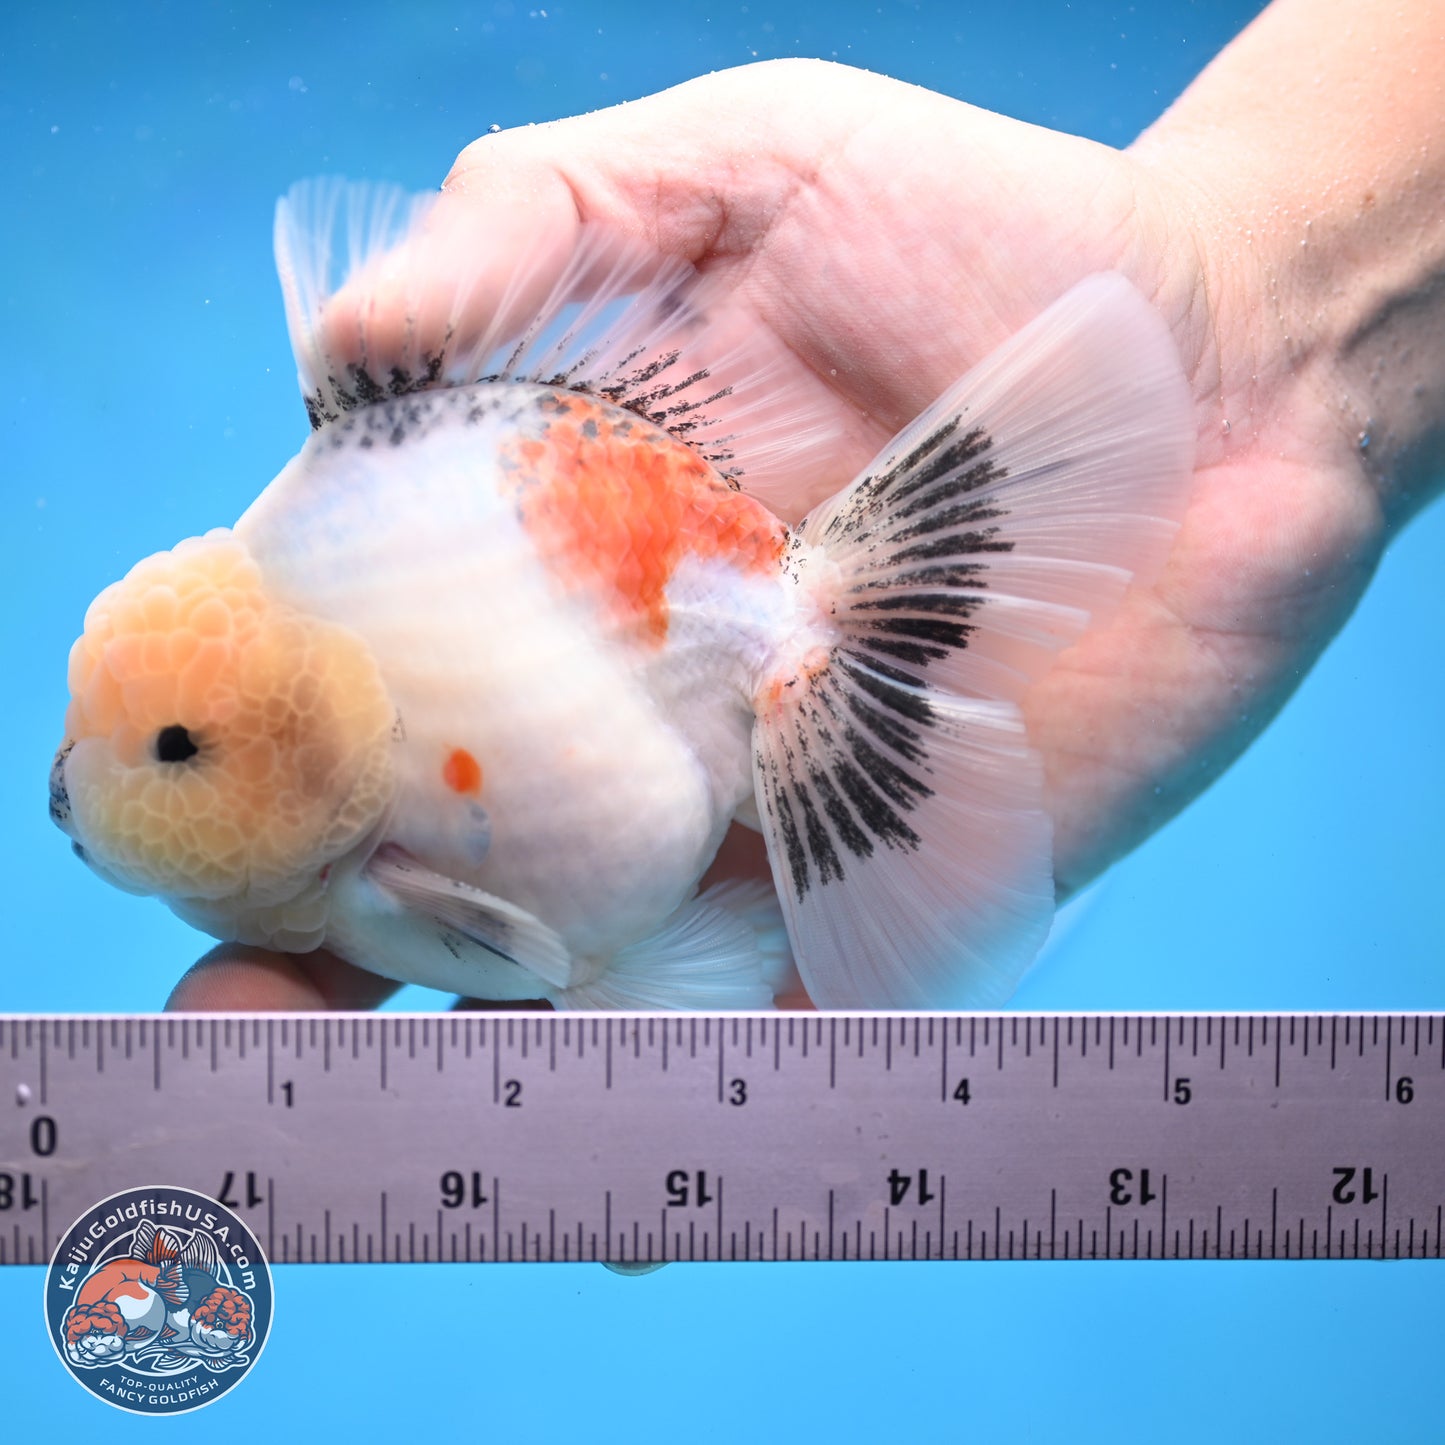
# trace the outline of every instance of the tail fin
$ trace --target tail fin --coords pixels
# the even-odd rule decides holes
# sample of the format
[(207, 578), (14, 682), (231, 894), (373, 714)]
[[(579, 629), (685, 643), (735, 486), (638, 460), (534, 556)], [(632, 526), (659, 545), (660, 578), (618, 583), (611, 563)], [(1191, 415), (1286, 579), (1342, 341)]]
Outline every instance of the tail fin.
[(182, 1266), (178, 1257), (168, 1260), (160, 1266), (154, 1285), (155, 1290), (171, 1308), (180, 1308), (188, 1302), (190, 1295), (189, 1288), (184, 1278)]
[(1042, 807), (1042, 766), (1026, 737), (1017, 702), (1063, 647), (1117, 603), (1132, 580), (1160, 568), (1184, 506), (1193, 463), (1194, 419), (1176, 348), (1163, 320), (1122, 276), (1100, 274), (1081, 283), (959, 382), (894, 441), (857, 482), (808, 517), (799, 528), (794, 566), (826, 558), (835, 641), (823, 668), (766, 686), (755, 732), (757, 801), (799, 968), (814, 1001), (824, 1007), (980, 1007), (1005, 999), (1045, 939), (1053, 909), (1051, 824)]

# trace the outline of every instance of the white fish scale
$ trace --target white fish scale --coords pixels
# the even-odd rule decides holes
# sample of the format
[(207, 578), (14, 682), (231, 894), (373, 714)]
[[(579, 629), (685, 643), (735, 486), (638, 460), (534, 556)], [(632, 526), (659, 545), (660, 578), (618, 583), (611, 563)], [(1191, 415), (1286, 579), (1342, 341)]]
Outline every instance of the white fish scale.
[[(367, 639), (403, 719), (409, 784), (399, 799), (395, 828), (401, 834), (450, 833), (444, 821), (467, 804), (443, 783), (440, 769), (451, 748), (464, 747), (480, 762), (484, 779), (480, 800), (492, 822), (491, 850), (480, 865), (454, 856), (446, 871), (537, 914), (580, 953), (606, 952), (655, 931), (692, 890), (737, 803), (710, 786), (710, 770), (652, 699), (637, 650), (606, 634), (598, 607), (561, 597), (488, 470), (499, 428), (490, 423), (433, 427), (400, 447), (332, 448), (322, 432), (236, 527), (284, 601), (348, 625)], [(747, 777), (746, 732), (724, 771)]]
[(751, 734), (756, 717), (751, 699), (779, 666), (780, 647), (803, 632), (803, 616), (813, 620), (818, 610), (811, 593), (804, 595), (782, 584), (781, 573), (742, 572), (726, 561), (712, 557), (686, 556), (680, 561), (666, 589), (669, 623), (666, 646), (647, 659), (648, 689), (672, 725), (685, 736), (708, 773), (720, 814), (729, 817), (753, 794)]

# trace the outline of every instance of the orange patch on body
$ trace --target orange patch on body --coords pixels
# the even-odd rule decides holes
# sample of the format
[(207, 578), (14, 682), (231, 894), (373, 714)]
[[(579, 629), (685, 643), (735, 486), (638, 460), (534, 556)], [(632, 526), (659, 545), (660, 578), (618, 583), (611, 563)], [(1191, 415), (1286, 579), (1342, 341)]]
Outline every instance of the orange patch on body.
[(790, 689), (798, 684), (809, 680), (828, 669), (832, 661), (830, 650), (820, 646), (812, 648), (804, 658), (799, 671), (770, 679), (754, 698), (754, 706), (761, 717), (767, 718), (776, 711)]
[(475, 796), (479, 795), (482, 787), (482, 770), (476, 758), (465, 749), (457, 748), (450, 753), (443, 764), (442, 773), (443, 780), (448, 787), (460, 794)]
[(540, 435), (516, 438), (502, 453), (503, 468), (517, 494), (522, 519), (543, 557), (562, 577), (583, 577), (603, 586), (621, 619), (654, 645), (664, 642), (668, 628), (666, 586), (685, 556), (723, 560), (743, 571), (773, 571), (779, 566), (786, 540), (785, 526), (756, 500), (731, 489), (704, 459), (683, 443), (621, 409), (580, 394), (558, 393), (546, 400)]

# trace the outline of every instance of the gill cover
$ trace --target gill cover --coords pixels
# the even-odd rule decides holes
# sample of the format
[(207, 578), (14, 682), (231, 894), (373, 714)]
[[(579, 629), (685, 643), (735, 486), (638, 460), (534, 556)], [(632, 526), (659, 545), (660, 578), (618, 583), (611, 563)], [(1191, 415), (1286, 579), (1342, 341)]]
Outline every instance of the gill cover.
[(317, 942), (325, 921), (322, 870), (366, 836), (385, 810), (391, 789), (390, 733), (395, 715), (369, 650), (355, 634), (270, 600), (256, 563), (230, 531), (219, 529), (146, 559), (94, 601), (70, 657), (67, 732), (52, 779), (52, 812), (96, 870), (123, 888), (164, 897), (181, 915), (218, 936), (295, 948)]

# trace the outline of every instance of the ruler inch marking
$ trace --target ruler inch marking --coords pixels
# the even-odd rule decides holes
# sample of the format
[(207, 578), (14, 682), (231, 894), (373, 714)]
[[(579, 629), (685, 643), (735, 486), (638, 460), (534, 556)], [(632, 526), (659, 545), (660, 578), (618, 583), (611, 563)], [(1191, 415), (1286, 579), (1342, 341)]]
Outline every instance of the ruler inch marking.
[[(0, 1133), (0, 1265), (50, 1258), (57, 1228), (97, 1200), (133, 1184), (93, 1139), (111, 1098), (123, 1091), (134, 1138), (124, 1165), (156, 1180), (241, 1181), (273, 1258), (309, 1262), (587, 1259), (648, 1259), (1280, 1258), (1441, 1259), (1445, 1239), (1445, 1014), (1394, 1010), (1388, 1013), (1114, 1013), (559, 1015), (0, 1016), (0, 1101), (13, 1125)], [(469, 1209), (437, 1206), (436, 1172), (446, 1168), (479, 1196)], [(485, 1098), (487, 1070), (496, 1106), (512, 1095), (524, 1112), (473, 1117), (466, 1105)], [(687, 1201), (659, 1202), (659, 1184), (675, 1169), (690, 1179)], [(879, 1160), (915, 1185), (895, 1202), (877, 1173)], [(209, 1123), (201, 1137), (172, 1128), (177, 1103)], [(1197, 1075), (1190, 1108), (1174, 1097), (1174, 1072)], [(728, 1078), (739, 1055), (748, 1094), (734, 1107)], [(760, 1076), (771, 1054), (773, 1088), (751, 1087), (754, 1045)], [(958, 1079), (971, 1078), (970, 1105), (952, 1100)], [(355, 1164), (372, 1156), (388, 1160), (380, 1178)], [(501, 1219), (500, 1178), (508, 1178), (507, 1220)]]

